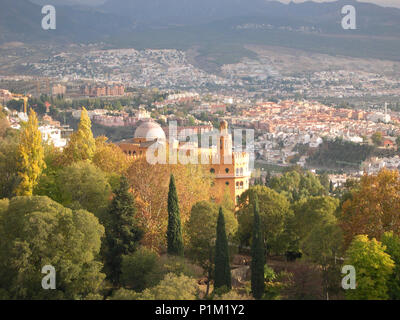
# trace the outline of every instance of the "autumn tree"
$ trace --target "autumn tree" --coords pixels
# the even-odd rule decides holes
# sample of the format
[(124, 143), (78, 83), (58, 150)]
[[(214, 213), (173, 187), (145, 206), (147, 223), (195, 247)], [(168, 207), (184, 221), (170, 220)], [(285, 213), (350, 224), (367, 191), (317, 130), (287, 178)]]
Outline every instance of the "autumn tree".
[(229, 249), (227, 236), (226, 234), (225, 221), (223, 211), (221, 206), (219, 212), (217, 224), (215, 251), (215, 256), (214, 289), (224, 289), (230, 291), (232, 287), (231, 280), (231, 272), (229, 260)]
[(144, 158), (133, 162), (128, 171), (127, 175), (129, 183), (132, 187), (136, 199), (138, 223), (145, 233), (142, 242), (145, 246), (160, 252), (166, 248), (166, 239), (165, 235), (167, 231), (168, 219), (168, 210), (167, 205), (168, 201), (169, 179), (172, 173), (175, 178), (176, 188), (179, 201), (181, 222), (183, 230), (183, 235), (184, 243), (188, 243), (189, 239), (185, 231), (185, 226), (190, 216), (191, 207), (198, 201), (210, 199), (211, 178), (209, 174), (203, 166), (191, 165), (151, 165)]
[[(30, 197), (16, 197), (5, 203), (0, 203), (0, 275), (0, 287), (9, 299), (83, 299), (89, 296), (101, 293), (105, 276), (101, 271), (103, 265), (97, 258), (99, 254), (104, 228), (93, 214), (83, 210), (74, 210), (68, 209), (46, 197), (32, 196)], [(43, 290), (40, 284), (44, 275), (40, 272), (45, 265), (52, 265), (56, 271), (56, 290)]]
[(136, 210), (133, 197), (129, 190), (129, 186), (126, 178), (122, 177), (120, 181), (120, 186), (114, 192), (114, 196), (109, 208), (108, 213), (105, 219), (106, 233), (106, 246), (105, 250), (107, 274), (114, 284), (118, 284), (120, 279), (122, 256), (134, 253), (142, 236), (142, 231), (138, 228), (135, 216)]
[(103, 171), (109, 174), (116, 174), (120, 175), (126, 172), (126, 171), (130, 165), (131, 161), (127, 155), (125, 155), (121, 148), (114, 144), (107, 142), (107, 138), (103, 136), (95, 138), (96, 151), (93, 156), (92, 163)]
[(345, 265), (353, 265), (356, 271), (356, 289), (352, 289), (346, 290), (346, 298), (350, 300), (383, 300), (388, 299), (388, 283), (394, 267), (394, 263), (389, 254), (385, 253), (386, 247), (375, 239), (369, 240), (367, 235), (358, 235), (352, 241), (346, 253)]
[(167, 240), (167, 250), (168, 254), (172, 255), (183, 256), (184, 252), (181, 224), (179, 205), (174, 176), (171, 173), (170, 180), (168, 196), (168, 217)]
[(81, 116), (78, 128), (78, 130), (71, 135), (70, 140), (67, 146), (64, 150), (64, 161), (66, 164), (70, 164), (74, 162), (85, 160), (92, 160), (95, 153), (96, 147), (96, 143), (91, 130), (91, 121), (88, 115), (87, 110), (83, 107), (81, 112)]
[(359, 187), (353, 191), (348, 199), (342, 204), (342, 211), (340, 219), (340, 224), (344, 232), (346, 242), (347, 246), (356, 235), (365, 234), (372, 238), (380, 240), (384, 232), (392, 230), (395, 235), (400, 235), (400, 184), (399, 173), (397, 170), (391, 171), (383, 168), (377, 175), (364, 175), (361, 179)]
[(42, 144), (42, 138), (41, 133), (38, 128), (38, 122), (36, 114), (32, 109), (29, 115), (28, 122), (22, 125), (19, 142), (18, 155), (18, 173), (21, 180), (16, 190), (16, 195), (25, 195), (27, 196), (32, 195), (34, 187), (35, 187), (42, 171), (45, 167), (44, 156), (44, 150)]

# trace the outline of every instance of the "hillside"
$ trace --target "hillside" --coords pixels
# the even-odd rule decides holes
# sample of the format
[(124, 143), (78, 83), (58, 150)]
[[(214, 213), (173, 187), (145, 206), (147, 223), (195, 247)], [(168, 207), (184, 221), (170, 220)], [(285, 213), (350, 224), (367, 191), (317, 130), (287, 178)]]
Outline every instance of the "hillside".
[[(329, 3), (316, 3), (312, 2), (284, 4), (276, 1), (254, 0), (206, 0), (202, 1), (184, 0), (109, 0), (103, 5), (96, 7), (68, 6), (57, 6), (57, 31), (42, 31), (41, 26), (41, 7), (26, 0), (0, 0), (0, 5), (8, 10), (0, 11), (0, 44), (9, 41), (20, 41), (30, 43), (41, 41), (61, 43), (76, 42), (104, 42), (108, 45), (116, 48), (133, 47), (138, 49), (145, 48), (170, 48), (196, 51), (196, 60), (212, 61), (212, 65), (238, 62), (242, 57), (251, 57), (255, 54), (244, 48), (248, 45), (257, 45), (278, 46), (334, 55), (341, 55), (365, 58), (399, 60), (400, 44), (400, 9), (382, 7), (368, 3), (360, 3), (353, 0), (341, 0)], [(357, 30), (342, 30), (341, 25), (341, 7), (346, 4), (353, 4), (357, 9)]]
[(0, 0), (0, 6), (5, 9), (0, 11), (0, 44), (9, 41), (19, 41), (31, 43), (38, 41), (55, 41), (61, 43), (66, 41), (73, 42), (98, 41), (113, 34), (117, 29), (119, 32), (132, 30), (133, 23), (130, 19), (100, 12), (93, 8), (57, 6), (57, 30), (45, 31), (41, 28), (41, 21), (44, 16), (41, 12), (42, 6), (37, 5), (27, 0)]

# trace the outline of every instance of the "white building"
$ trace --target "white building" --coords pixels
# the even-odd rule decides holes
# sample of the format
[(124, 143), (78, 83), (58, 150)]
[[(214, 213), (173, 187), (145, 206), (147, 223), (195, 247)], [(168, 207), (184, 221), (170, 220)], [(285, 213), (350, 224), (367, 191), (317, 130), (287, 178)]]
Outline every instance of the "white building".
[(51, 143), (56, 147), (61, 149), (65, 147), (67, 143), (67, 140), (62, 138), (61, 135), (61, 129), (51, 126), (45, 125), (47, 126), (43, 126), (39, 127), (39, 131), (41, 132), (43, 141), (45, 141), (49, 144), (52, 144)]

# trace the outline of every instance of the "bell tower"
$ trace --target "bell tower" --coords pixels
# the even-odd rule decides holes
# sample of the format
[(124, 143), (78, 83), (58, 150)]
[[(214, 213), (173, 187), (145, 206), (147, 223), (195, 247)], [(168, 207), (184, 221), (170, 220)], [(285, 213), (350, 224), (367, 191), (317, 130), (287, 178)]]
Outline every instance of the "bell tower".
[(220, 134), (217, 147), (219, 152), (220, 164), (232, 164), (232, 136), (228, 131), (228, 124), (226, 120), (220, 122)]

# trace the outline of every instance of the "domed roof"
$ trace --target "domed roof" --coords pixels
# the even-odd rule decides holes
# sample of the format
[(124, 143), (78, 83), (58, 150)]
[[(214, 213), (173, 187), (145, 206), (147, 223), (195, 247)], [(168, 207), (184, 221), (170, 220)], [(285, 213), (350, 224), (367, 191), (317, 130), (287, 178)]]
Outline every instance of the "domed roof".
[(152, 141), (157, 139), (160, 140), (166, 140), (166, 136), (165, 133), (159, 124), (153, 121), (147, 121), (145, 122), (144, 122), (136, 129), (134, 137), (136, 139), (145, 139), (148, 141)]

